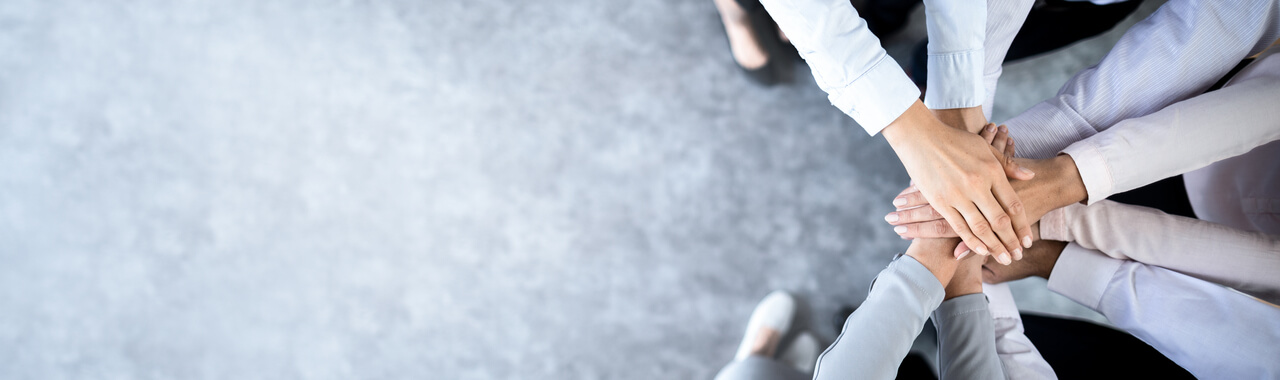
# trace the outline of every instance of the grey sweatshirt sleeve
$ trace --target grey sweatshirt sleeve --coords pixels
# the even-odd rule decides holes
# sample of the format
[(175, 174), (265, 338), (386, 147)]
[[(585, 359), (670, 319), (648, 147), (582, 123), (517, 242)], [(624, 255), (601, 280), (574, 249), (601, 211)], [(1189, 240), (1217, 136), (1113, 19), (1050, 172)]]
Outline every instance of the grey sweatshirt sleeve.
[(893, 262), (878, 275), (865, 301), (848, 319), (840, 336), (819, 358), (815, 370), (814, 379), (893, 379), (901, 362), (908, 352), (916, 336), (921, 332), (925, 320), (941, 302), (944, 295), (944, 287), (929, 270), (910, 256), (903, 256)]
[(1007, 379), (996, 350), (994, 326), (986, 297), (982, 292), (953, 298), (944, 302), (933, 314), (934, 323), (938, 330), (940, 380), (951, 379)]

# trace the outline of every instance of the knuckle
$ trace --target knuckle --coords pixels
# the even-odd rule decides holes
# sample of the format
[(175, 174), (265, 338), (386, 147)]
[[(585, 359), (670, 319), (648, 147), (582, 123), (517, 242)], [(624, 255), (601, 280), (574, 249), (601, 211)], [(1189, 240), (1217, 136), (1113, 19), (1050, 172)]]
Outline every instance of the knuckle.
[(970, 228), (973, 234), (980, 236), (990, 234), (992, 230), (990, 224), (985, 221), (981, 221), (970, 224)]
[(930, 223), (933, 231), (936, 235), (934, 236), (945, 236), (949, 229), (950, 229), (950, 225), (944, 221), (938, 221)]
[(1016, 200), (1008, 204), (1008, 213), (1012, 215), (1022, 215), (1024, 212), (1024, 204), (1020, 200)]
[(1011, 219), (1009, 215), (1004, 213), (1000, 213), (993, 221), (996, 226), (1005, 226), (1011, 224)]

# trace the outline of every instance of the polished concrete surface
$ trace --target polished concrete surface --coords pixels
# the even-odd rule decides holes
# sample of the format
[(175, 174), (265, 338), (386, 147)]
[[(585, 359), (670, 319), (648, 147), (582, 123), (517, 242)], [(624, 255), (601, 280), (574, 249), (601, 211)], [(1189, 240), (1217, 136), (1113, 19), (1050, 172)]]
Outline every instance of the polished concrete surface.
[[(729, 57), (725, 35), (710, 1), (275, 1), (224, 0), (79, 2), (56, 0), (5, 0), (0, 9), (0, 379), (607, 379), (709, 378), (731, 357), (754, 303), (772, 289), (789, 289), (805, 300), (799, 325), (830, 341), (836, 334), (829, 321), (839, 305), (859, 303), (875, 274), (906, 245), (882, 222), (891, 198), (909, 180), (887, 145), (830, 106), (800, 62), (791, 83), (765, 89), (748, 81)], [(1002, 120), (1052, 94), (1074, 72), (1100, 59), (1123, 28), (1063, 51), (1007, 67), (994, 119)], [(1016, 285), (1023, 308), (1096, 318), (1032, 281)], [(885, 43), (899, 59), (924, 32), (919, 11), (913, 27)]]

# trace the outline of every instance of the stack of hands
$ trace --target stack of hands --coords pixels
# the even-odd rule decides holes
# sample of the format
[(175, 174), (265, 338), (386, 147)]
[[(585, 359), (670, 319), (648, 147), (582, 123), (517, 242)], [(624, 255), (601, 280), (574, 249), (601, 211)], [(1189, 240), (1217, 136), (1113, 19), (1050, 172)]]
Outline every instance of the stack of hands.
[(1040, 241), (1038, 220), (1051, 210), (1085, 200), (1087, 194), (1073, 161), (1067, 154), (1043, 160), (1015, 159), (1015, 143), (1006, 127), (987, 123), (979, 107), (931, 111), (918, 102), (884, 131), (913, 179), (911, 185), (893, 199), (894, 210), (884, 218), (903, 239), (915, 240), (907, 253), (928, 267), (947, 288), (947, 298), (981, 291), (981, 281), (997, 283), (1034, 275), (1046, 277), (1065, 242)]

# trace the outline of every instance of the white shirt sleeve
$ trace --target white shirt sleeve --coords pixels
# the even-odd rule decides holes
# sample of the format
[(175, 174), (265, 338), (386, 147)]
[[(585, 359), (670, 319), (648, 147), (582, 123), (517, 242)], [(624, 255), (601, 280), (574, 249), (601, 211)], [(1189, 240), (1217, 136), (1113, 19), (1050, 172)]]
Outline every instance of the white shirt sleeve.
[(1280, 342), (1280, 308), (1223, 287), (1160, 267), (1132, 261), (1118, 260), (1074, 244), (1069, 244), (1056, 263), (1048, 282), (1049, 289), (1101, 313), (1115, 326), (1139, 338), (1199, 378), (1262, 379), (1280, 378), (1280, 360), (1276, 360), (1276, 342)]
[(1258, 146), (1280, 139), (1280, 89), (1280, 54), (1270, 54), (1249, 65), (1250, 72), (1239, 74), (1247, 77), (1221, 89), (1182, 101), (1145, 116), (1118, 122), (1113, 127), (1066, 147), (1062, 152), (1071, 156), (1075, 162), (1088, 194), (1088, 202), (1093, 203), (1117, 193), (1143, 186), (1157, 180), (1201, 168), (1220, 160), (1245, 153)]
[(998, 80), (1002, 73), (1002, 64), (1012, 43), (1025, 21), (1035, 0), (987, 0), (986, 31), (986, 36), (984, 44), (984, 68), (982, 76), (985, 97), (982, 103), (984, 115), (989, 121), (993, 109)]
[(1223, 285), (1274, 303), (1280, 303), (1280, 244), (1280, 237), (1258, 232), (1245, 231), (1201, 220), (1166, 214), (1158, 210), (1108, 201), (1104, 201), (1088, 206), (1076, 204), (1049, 212), (1041, 220), (1041, 237), (1050, 240), (1071, 241), (1084, 248), (1098, 250), (1115, 259), (1132, 260), (1173, 270), (1201, 279)]
[(1058, 94), (1006, 122), (1019, 146), (1019, 157), (1050, 158), (1069, 145), (1111, 127), (1120, 121), (1149, 114), (1174, 103), (1202, 93), (1245, 58), (1263, 50), (1280, 36), (1280, 4), (1274, 0), (1220, 1), (1171, 0), (1146, 19), (1129, 29), (1100, 63), (1079, 73), (1065, 84)]
[(977, 107), (985, 100), (985, 89), (983, 85), (985, 27), (987, 23), (987, 0), (925, 0), (926, 23), (929, 39), (927, 48), (928, 90), (925, 95), (924, 104), (931, 109), (947, 109)]
[(877, 39), (847, 0), (761, 0), (762, 4), (809, 65), (817, 83), (827, 94), (832, 104), (855, 120), (870, 134), (876, 134), (901, 115), (919, 98), (920, 92), (899, 66), (884, 50)]
[(997, 284), (989, 284), (983, 283), (983, 292), (987, 298), (991, 316), (994, 322), (995, 342), (996, 351), (1008, 379), (1057, 379), (1056, 373), (1025, 334), (1020, 314), (1007, 283)]

